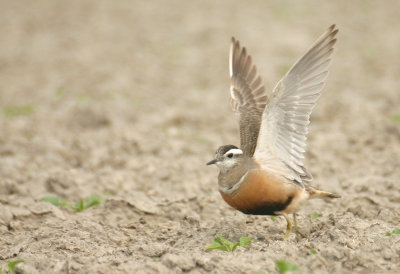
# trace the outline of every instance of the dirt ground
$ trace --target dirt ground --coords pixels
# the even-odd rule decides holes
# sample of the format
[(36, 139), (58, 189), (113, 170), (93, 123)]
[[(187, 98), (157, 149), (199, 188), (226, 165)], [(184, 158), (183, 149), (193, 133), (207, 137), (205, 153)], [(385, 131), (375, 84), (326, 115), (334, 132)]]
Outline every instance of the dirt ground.
[[(300, 273), (400, 273), (400, 235), (385, 236), (400, 224), (400, 31), (399, 1), (238, 1), (172, 1), (0, 0), (0, 268), (12, 259), (24, 259), (27, 263), (17, 266), (20, 273), (278, 273), (274, 261), (285, 260), (300, 266)], [(287, 225), (283, 217), (246, 216), (230, 208), (221, 198), (217, 186), (218, 168), (204, 164), (213, 158), (215, 150), (222, 144), (238, 144), (237, 123), (229, 105), (228, 51), (231, 36), (236, 36), (253, 56), (269, 92), (285, 72), (320, 34), (334, 22), (340, 30), (327, 83), (311, 117), (305, 164), (314, 177), (314, 186), (341, 194), (342, 198), (329, 203), (313, 199), (299, 214), (300, 228), (307, 237), (297, 241), (294, 232), (286, 242), (281, 240)], [(40, 201), (42, 197), (51, 195), (73, 202), (98, 194), (106, 202), (78, 213)], [(232, 253), (203, 251), (218, 233), (233, 241), (244, 235), (258, 241)]]

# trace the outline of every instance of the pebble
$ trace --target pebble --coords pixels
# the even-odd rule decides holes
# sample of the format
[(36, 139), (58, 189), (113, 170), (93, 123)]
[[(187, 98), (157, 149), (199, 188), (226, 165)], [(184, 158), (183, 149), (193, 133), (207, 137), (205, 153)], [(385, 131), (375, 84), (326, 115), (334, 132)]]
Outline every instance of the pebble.
[(260, 241), (264, 241), (265, 240), (265, 236), (259, 233), (257, 233), (256, 236), (257, 240)]
[(166, 254), (162, 259), (163, 264), (165, 265), (169, 268), (173, 268), (176, 266), (184, 271), (189, 271), (195, 267), (196, 265), (195, 260), (191, 257), (187, 256), (183, 257), (178, 255), (172, 254)]
[(165, 253), (169, 250), (169, 246), (168, 246), (164, 244), (151, 244), (147, 245), (143, 245), (138, 247), (138, 249), (143, 255), (151, 257), (159, 257)]
[(4, 205), (0, 204), (0, 225), (8, 225), (8, 223), (12, 220), (13, 216), (11, 212), (9, 207)]

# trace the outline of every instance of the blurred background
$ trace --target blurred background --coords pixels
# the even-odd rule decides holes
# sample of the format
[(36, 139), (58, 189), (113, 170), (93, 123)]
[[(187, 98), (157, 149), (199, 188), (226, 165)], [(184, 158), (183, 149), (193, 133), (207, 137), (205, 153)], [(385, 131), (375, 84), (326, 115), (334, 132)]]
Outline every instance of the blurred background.
[[(215, 181), (216, 171), (202, 164), (212, 158), (216, 148), (223, 144), (238, 144), (237, 124), (228, 104), (229, 93), (228, 56), (230, 39), (233, 35), (247, 47), (263, 78), (267, 91), (271, 91), (282, 76), (320, 34), (333, 23), (338, 24), (339, 33), (329, 77), (311, 119), (309, 139), (310, 157), (332, 150), (336, 161), (327, 163), (329, 169), (342, 164), (350, 156), (345, 153), (349, 149), (362, 150), (364, 145), (377, 144), (376, 135), (383, 139), (382, 146), (391, 138), (399, 138), (398, 133), (399, 106), (400, 56), (398, 2), (354, 1), (321, 2), (317, 1), (190, 1), (51, 1), (40, 0), (36, 1), (0, 1), (0, 104), (2, 109), (0, 138), (3, 154), (13, 154), (1, 167), (5, 177), (26, 176), (28, 168), (35, 178), (39, 170), (45, 174), (53, 170), (77, 169), (89, 175), (103, 169), (118, 167), (138, 181), (142, 181), (142, 172), (132, 174), (131, 170), (143, 171), (151, 166), (149, 173), (160, 172), (160, 177), (169, 177), (172, 165), (176, 170), (177, 190), (186, 185), (185, 192), (191, 192), (192, 187), (188, 180), (203, 181), (204, 173), (214, 173), (205, 180)], [(351, 160), (364, 161), (363, 151), (358, 151)], [(44, 191), (33, 182), (35, 194), (40, 195)], [(124, 183), (126, 189), (136, 188), (136, 184)], [(111, 184), (106, 191), (116, 192), (115, 186)], [(398, 146), (390, 151), (400, 152)], [(189, 194), (178, 192), (177, 196)], [(96, 191), (105, 191), (104, 186)], [(143, 182), (145, 188), (152, 188)]]
[[(339, 1), (322, 4), (318, 1), (189, 1), (38, 1), (0, 1), (0, 84), (2, 177), (10, 179), (1, 193), (25, 193), (37, 197), (52, 190), (42, 182), (55, 174), (66, 174), (74, 181), (83, 181), (67, 195), (84, 196), (94, 192), (127, 195), (134, 190), (141, 190), (152, 196), (185, 197), (198, 194), (200, 190), (216, 194), (216, 170), (204, 165), (213, 155), (216, 148), (223, 144), (238, 144), (237, 124), (228, 104), (229, 92), (228, 55), (231, 36), (235, 36), (248, 48), (269, 92), (276, 83), (309, 46), (333, 23), (338, 24), (339, 33), (328, 80), (311, 118), (307, 160), (317, 185), (332, 182), (332, 191), (339, 187), (337, 183), (351, 171), (360, 170), (357, 174), (376, 169), (379, 175), (386, 167), (390, 176), (393, 164), (398, 164), (400, 97), (399, 91), (400, 67), (399, 2)], [(164, 193), (164, 185), (173, 193)]]
[[(0, 200), (4, 207), (27, 208), (41, 197), (51, 194), (73, 202), (94, 194), (127, 199), (140, 196), (146, 209), (150, 203), (169, 205), (168, 210), (159, 208), (153, 221), (157, 223), (157, 217), (177, 221), (190, 215), (201, 221), (214, 220), (238, 214), (225, 204), (217, 191), (217, 168), (205, 166), (221, 144), (239, 144), (237, 125), (229, 104), (229, 82), (228, 59), (230, 40), (233, 35), (248, 49), (269, 92), (302, 54), (330, 25), (336, 24), (339, 30), (329, 77), (311, 117), (305, 163), (315, 179), (314, 185), (344, 196), (336, 205), (315, 201), (304, 209), (302, 217), (318, 208), (320, 214), (344, 214), (349, 211), (366, 219), (366, 225), (378, 219), (398, 224), (400, 216), (378, 215), (399, 209), (400, 123), (400, 24), (400, 1), (316, 1), (203, 1), (154, 1), (26, 0), (12, 1), (0, 0)], [(109, 218), (120, 220), (129, 218), (115, 210), (106, 216), (93, 212), (85, 216), (96, 222)], [(32, 223), (32, 213), (25, 211), (25, 215), (3, 213), (3, 224), (12, 219)], [(182, 203), (167, 204), (181, 199)], [(67, 220), (75, 218), (68, 214)]]

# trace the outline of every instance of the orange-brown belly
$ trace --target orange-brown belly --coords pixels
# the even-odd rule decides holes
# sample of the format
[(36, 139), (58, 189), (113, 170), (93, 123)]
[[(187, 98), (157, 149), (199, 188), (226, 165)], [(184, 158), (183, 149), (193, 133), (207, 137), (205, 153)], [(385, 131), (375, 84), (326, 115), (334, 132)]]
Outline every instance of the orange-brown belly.
[(246, 214), (257, 215), (273, 215), (284, 210), (290, 204), (296, 193), (295, 189), (291, 187), (287, 187), (286, 183), (277, 181), (278, 179), (269, 175), (265, 172), (260, 170), (251, 170), (248, 174), (241, 186), (233, 194), (226, 194), (220, 191), (223, 198), (229, 205)]

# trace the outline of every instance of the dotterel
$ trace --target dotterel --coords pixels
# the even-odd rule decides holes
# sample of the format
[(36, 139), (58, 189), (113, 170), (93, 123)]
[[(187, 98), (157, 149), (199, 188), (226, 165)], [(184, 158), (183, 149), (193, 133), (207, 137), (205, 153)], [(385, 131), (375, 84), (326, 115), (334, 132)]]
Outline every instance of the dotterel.
[(223, 198), (229, 205), (246, 214), (257, 215), (281, 215), (287, 220), (287, 228), (284, 239), (288, 239), (293, 226), (287, 214), (293, 214), (295, 232), (300, 233), (297, 225), (296, 214), (306, 203), (309, 199), (320, 198), (325, 199), (340, 198), (339, 195), (317, 189), (309, 185), (312, 180), (312, 176), (304, 166), (302, 162), (309, 118), (322, 89), (327, 75), (333, 49), (338, 31), (333, 24), (312, 45), (277, 84), (271, 95), (267, 96), (260, 76), (257, 75), (257, 70), (245, 48), (240, 46), (239, 41), (232, 38), (230, 49), (229, 67), (231, 80), (230, 99), (230, 104), (238, 119), (240, 135), (240, 148), (232, 145), (221, 146), (216, 152), (215, 158), (206, 165), (216, 164), (220, 170), (218, 178), (219, 190)]

